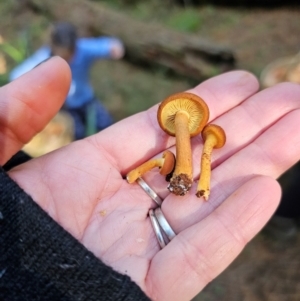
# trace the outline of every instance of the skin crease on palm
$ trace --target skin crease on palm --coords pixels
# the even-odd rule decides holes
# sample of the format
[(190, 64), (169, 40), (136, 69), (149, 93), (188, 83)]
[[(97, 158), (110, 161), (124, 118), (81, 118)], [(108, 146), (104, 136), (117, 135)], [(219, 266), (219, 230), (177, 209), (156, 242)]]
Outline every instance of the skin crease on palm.
[[(207, 80), (189, 91), (203, 97), (210, 109), (210, 120), (223, 127), (228, 138), (224, 148), (212, 151), (212, 183), (210, 199), (206, 202), (194, 196), (200, 171), (200, 159), (203, 143), (200, 135), (192, 139), (194, 174), (195, 182), (190, 193), (183, 197), (168, 194), (167, 184), (157, 170), (147, 173), (144, 178), (155, 191), (164, 199), (162, 210), (177, 235), (164, 249), (160, 250), (147, 213), (155, 205), (137, 184), (128, 184), (124, 178), (127, 172), (141, 163), (162, 153), (166, 148), (175, 152), (174, 137), (170, 137), (160, 129), (156, 120), (157, 106), (121, 121), (99, 133), (16, 167), (8, 173), (49, 215), (104, 262), (120, 272), (129, 275), (152, 300), (177, 301), (190, 300), (231, 263), (247, 244), (263, 227), (274, 212), (279, 202), (281, 193), (279, 185), (275, 179), (299, 160), (300, 148), (300, 86), (286, 83), (258, 92), (259, 86), (255, 77), (246, 71), (233, 71)], [(70, 72), (67, 64), (59, 58), (53, 58), (0, 90), (1, 165), (5, 162), (51, 119), (63, 103), (69, 87)]]

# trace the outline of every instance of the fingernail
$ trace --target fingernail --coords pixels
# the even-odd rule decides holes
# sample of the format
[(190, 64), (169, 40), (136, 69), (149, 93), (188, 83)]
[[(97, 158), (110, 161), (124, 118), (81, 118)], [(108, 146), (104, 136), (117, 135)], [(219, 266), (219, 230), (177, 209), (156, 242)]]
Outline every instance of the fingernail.
[(50, 57), (46, 59), (41, 62), (34, 67), (33, 69), (48, 61), (53, 58), (51, 57)]

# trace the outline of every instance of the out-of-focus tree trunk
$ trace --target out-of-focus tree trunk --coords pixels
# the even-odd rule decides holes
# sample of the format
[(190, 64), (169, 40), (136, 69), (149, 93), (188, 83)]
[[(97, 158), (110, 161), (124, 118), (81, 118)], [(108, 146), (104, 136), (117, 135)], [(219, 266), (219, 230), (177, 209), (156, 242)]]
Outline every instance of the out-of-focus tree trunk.
[(85, 0), (61, 0), (57, 1), (35, 0), (26, 0), (27, 5), (36, 11), (47, 14), (55, 20), (62, 20), (69, 21), (78, 27), (87, 29), (94, 35), (102, 35), (117, 36), (124, 42), (126, 49), (126, 58), (136, 63), (140, 63), (150, 65), (159, 65), (178, 74), (194, 79), (199, 80), (209, 77), (221, 72), (233, 69), (235, 60), (233, 52), (227, 48), (205, 40), (198, 36), (168, 29), (158, 24), (149, 24), (134, 20), (129, 16), (113, 10), (99, 3)]

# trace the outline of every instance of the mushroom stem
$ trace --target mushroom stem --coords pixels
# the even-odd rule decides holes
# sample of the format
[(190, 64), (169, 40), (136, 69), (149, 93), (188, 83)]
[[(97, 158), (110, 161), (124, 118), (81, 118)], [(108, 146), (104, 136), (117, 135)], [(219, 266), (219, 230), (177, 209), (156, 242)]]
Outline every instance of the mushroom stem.
[(224, 131), (220, 126), (213, 124), (209, 124), (204, 127), (202, 132), (202, 136), (204, 143), (201, 159), (201, 172), (200, 177), (197, 188), (196, 197), (202, 197), (206, 200), (208, 200), (210, 193), (211, 166), (211, 155), (213, 148), (219, 148), (223, 147), (226, 141), (226, 135)]
[(211, 157), (212, 151), (216, 144), (217, 144), (217, 140), (215, 136), (211, 135), (209, 135), (205, 141), (203, 148), (201, 159), (201, 171), (200, 178), (198, 183), (196, 196), (199, 197), (203, 197), (207, 201), (209, 197), (210, 193), (210, 189), (211, 167)]
[(163, 164), (164, 160), (163, 158), (159, 158), (157, 159), (153, 159), (146, 162), (136, 168), (128, 173), (126, 177), (127, 181), (131, 184), (134, 183), (137, 179), (147, 172), (156, 167), (161, 167)]
[(165, 151), (162, 156), (161, 158), (155, 158), (148, 161), (142, 164), (128, 173), (126, 177), (127, 181), (131, 184), (133, 183), (140, 177), (147, 172), (157, 167), (160, 168), (160, 174), (167, 176), (169, 174), (173, 171), (175, 163), (175, 157), (173, 153), (169, 151)]
[(190, 188), (192, 184), (192, 155), (190, 137), (190, 133), (188, 124), (189, 118), (189, 114), (182, 110), (176, 113), (175, 118), (176, 147), (176, 164), (174, 172), (169, 184), (168, 189), (172, 192), (177, 195), (185, 195)]
[(194, 94), (186, 92), (177, 93), (166, 98), (159, 106), (157, 113), (157, 119), (160, 126), (165, 132), (172, 136), (176, 136), (176, 163), (174, 172), (168, 187), (169, 191), (176, 195), (184, 195), (188, 192), (192, 185), (193, 180), (192, 167), (191, 137), (198, 135), (203, 129), (209, 118), (209, 110), (207, 105), (202, 98)]

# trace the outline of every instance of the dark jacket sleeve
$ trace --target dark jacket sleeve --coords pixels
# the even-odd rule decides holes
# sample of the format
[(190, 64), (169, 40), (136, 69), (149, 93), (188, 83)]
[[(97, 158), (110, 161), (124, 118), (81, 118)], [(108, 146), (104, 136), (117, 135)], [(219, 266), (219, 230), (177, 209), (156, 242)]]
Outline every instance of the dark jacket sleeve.
[(40, 300), (45, 301), (68, 301), (119, 300), (126, 301), (149, 300), (141, 290), (128, 276), (120, 274), (104, 264), (58, 224), (31, 199), (6, 173), (0, 166), (0, 300), (15, 301), (15, 300), (30, 301)]

